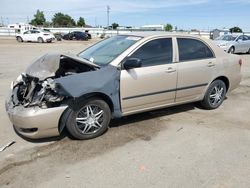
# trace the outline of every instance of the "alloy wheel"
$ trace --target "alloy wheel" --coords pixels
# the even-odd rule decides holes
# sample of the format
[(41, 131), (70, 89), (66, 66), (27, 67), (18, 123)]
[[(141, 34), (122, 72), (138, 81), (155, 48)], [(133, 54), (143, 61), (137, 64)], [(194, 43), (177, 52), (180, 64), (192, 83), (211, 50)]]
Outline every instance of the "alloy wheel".
[(76, 123), (77, 127), (83, 135), (84, 134), (93, 134), (100, 130), (102, 128), (104, 120), (104, 110), (99, 107), (100, 106), (92, 105), (86, 105), (81, 109), (77, 115), (76, 119)]
[(211, 91), (211, 92), (209, 96), (210, 103), (214, 106), (216, 106), (221, 103), (224, 97), (224, 90), (223, 86), (218, 84), (218, 85), (215, 86)]

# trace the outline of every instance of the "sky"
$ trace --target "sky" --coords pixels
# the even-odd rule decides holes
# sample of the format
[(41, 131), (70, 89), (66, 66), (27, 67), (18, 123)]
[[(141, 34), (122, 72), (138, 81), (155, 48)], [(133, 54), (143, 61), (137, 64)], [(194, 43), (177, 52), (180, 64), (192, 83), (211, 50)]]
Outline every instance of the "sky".
[(177, 29), (190, 29), (211, 30), (217, 28), (229, 28), (235, 26), (239, 26), (245, 31), (250, 31), (250, 0), (0, 0), (0, 23), (9, 24), (20, 22), (27, 22), (27, 20), (31, 20), (37, 9), (43, 11), (47, 20), (50, 21), (55, 13), (60, 12), (70, 15), (76, 20), (81, 16), (85, 18), (86, 23), (93, 26), (98, 25), (107, 26), (107, 17), (106, 8), (108, 4), (111, 8), (110, 13), (110, 23), (116, 22), (123, 26), (139, 26), (151, 24), (164, 24), (169, 23), (179, 28)]

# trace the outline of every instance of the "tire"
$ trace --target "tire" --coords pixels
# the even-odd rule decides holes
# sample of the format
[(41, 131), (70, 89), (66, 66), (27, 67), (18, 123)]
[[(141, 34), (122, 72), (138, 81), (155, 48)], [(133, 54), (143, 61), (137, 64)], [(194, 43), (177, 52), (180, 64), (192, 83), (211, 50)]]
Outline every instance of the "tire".
[(233, 46), (229, 48), (228, 53), (233, 54), (235, 53), (235, 46), (234, 48)]
[(43, 38), (40, 37), (37, 39), (39, 43), (43, 43), (44, 42)]
[(23, 39), (22, 38), (18, 36), (17, 39), (18, 42), (23, 42)]
[(205, 95), (204, 99), (200, 103), (202, 107), (206, 109), (211, 110), (218, 108), (223, 102), (225, 98), (226, 94), (226, 90), (227, 90), (225, 83), (221, 80), (214, 80), (210, 85)]
[(247, 53), (250, 54), (250, 47)]
[(91, 139), (99, 136), (103, 134), (108, 128), (111, 118), (111, 112), (109, 107), (107, 103), (104, 101), (100, 99), (94, 98), (90, 98), (82, 103), (77, 110), (73, 111), (72, 109), (67, 119), (66, 120), (66, 127), (71, 136), (75, 138), (76, 139), (82, 140)]

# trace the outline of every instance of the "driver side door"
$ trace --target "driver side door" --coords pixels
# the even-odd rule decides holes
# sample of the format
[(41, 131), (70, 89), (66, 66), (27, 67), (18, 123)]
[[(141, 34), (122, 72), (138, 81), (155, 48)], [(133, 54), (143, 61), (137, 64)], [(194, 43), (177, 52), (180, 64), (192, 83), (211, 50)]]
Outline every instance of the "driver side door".
[(123, 115), (127, 115), (135, 113), (140, 111), (144, 111), (164, 106), (174, 103), (175, 99), (177, 78), (177, 73), (176, 64), (172, 62), (174, 56), (172, 38), (161, 38), (157, 39), (154, 39), (145, 43), (141, 46), (126, 59), (135, 58), (141, 60), (141, 67), (134, 68), (126, 70), (124, 68), (121, 72), (120, 89), (120, 94), (121, 106)]
[(25, 32), (24, 32), (22, 37), (24, 41), (30, 41), (31, 35), (31, 31), (27, 31)]

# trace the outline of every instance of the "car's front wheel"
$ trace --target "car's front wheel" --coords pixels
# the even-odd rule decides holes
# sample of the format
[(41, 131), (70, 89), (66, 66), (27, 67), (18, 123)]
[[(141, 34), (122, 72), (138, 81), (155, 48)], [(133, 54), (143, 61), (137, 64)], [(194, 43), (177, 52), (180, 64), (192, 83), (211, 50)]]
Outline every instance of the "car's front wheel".
[(66, 121), (66, 127), (69, 132), (74, 138), (82, 140), (95, 138), (103, 134), (108, 128), (111, 118), (111, 112), (108, 104), (104, 101), (100, 99), (96, 99), (92, 98), (84, 102), (83, 103), (78, 110), (75, 111), (71, 110), (71, 112)]
[(207, 91), (203, 100), (202, 102), (201, 100), (201, 106), (206, 109), (210, 109), (209, 110), (218, 108), (221, 105), (225, 98), (226, 94), (226, 87), (225, 83), (221, 80), (214, 80), (210, 85)]
[(233, 46), (229, 48), (228, 53), (234, 54), (235, 52), (235, 46), (234, 48)]
[(43, 43), (44, 42), (43, 38), (40, 37), (37, 39), (39, 43)]
[(19, 35), (17, 38), (18, 43), (19, 42), (23, 42), (23, 40)]

